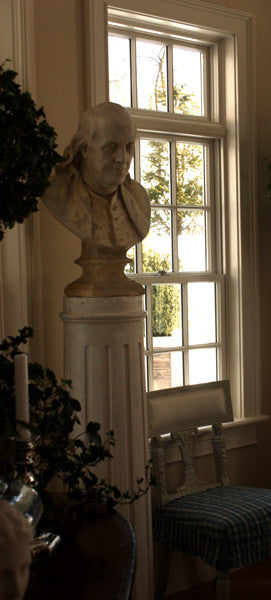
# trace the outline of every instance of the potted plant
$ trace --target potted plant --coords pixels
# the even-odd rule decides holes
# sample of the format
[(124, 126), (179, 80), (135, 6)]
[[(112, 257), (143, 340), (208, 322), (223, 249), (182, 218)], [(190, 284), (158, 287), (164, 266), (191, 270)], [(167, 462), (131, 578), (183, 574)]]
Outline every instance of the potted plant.
[(52, 168), (63, 159), (56, 151), (56, 134), (53, 128), (48, 124), (43, 108), (37, 108), (28, 91), (21, 91), (19, 84), (15, 83), (16, 72), (0, 65), (0, 126), (1, 134), (0, 157), (0, 240), (2, 239), (6, 228), (11, 228), (17, 223), (21, 223), (33, 212), (38, 211), (38, 198), (44, 194), (46, 188), (50, 185), (49, 178)]
[[(131, 526), (114, 510), (115, 504), (132, 503), (146, 493), (154, 481), (151, 470), (151, 462), (146, 465), (144, 476), (137, 479), (135, 487), (132, 491), (123, 490), (99, 477), (95, 470), (100, 463), (113, 459), (113, 449), (116, 443), (113, 430), (107, 433), (105, 440), (100, 437), (100, 423), (88, 422), (85, 433), (77, 436), (74, 432), (74, 427), (79, 424), (80, 404), (71, 394), (71, 382), (63, 379), (59, 385), (53, 372), (37, 363), (29, 363), (29, 391), (30, 423), (19, 423), (31, 430), (33, 446), (33, 470), (35, 478), (35, 486), (41, 497), (44, 507), (44, 515), (39, 525), (40, 530), (48, 529), (60, 534), (63, 544), (60, 552), (55, 552), (54, 561), (50, 561), (46, 566), (45, 575), (39, 570), (34, 572), (36, 584), (40, 577), (45, 578), (44, 598), (50, 594), (52, 600), (60, 591), (56, 585), (60, 585), (63, 594), (63, 582), (65, 578), (65, 589), (70, 598), (77, 598), (78, 586), (71, 590), (75, 580), (67, 575), (67, 563), (76, 556), (80, 558), (78, 565), (78, 577), (83, 563), (89, 565), (81, 582), (90, 590), (93, 598), (100, 597), (100, 584), (108, 586), (112, 590), (123, 577), (123, 569), (117, 577), (119, 565), (126, 561), (126, 571), (131, 577), (130, 566), (127, 561), (130, 552), (131, 561), (134, 561), (135, 545), (133, 539), (131, 544)], [(17, 441), (15, 406), (14, 371), (14, 356), (21, 352), (21, 348), (33, 334), (32, 328), (24, 327), (15, 337), (9, 336), (0, 345), (0, 473), (7, 478), (16, 477), (16, 451)], [(58, 480), (64, 485), (62, 493), (52, 491), (53, 480)], [(34, 587), (26, 599), (32, 600), (32, 593), (39, 594), (39, 599), (43, 598), (41, 590)], [(113, 555), (110, 547), (110, 543), (116, 544)], [(101, 561), (105, 564), (101, 572)], [(54, 582), (57, 575), (58, 584)]]
[[(35, 480), (35, 485), (43, 500), (45, 511), (48, 515), (52, 505), (53, 494), (49, 491), (52, 480), (56, 478), (64, 484), (67, 502), (74, 504), (74, 511), (81, 516), (91, 512), (93, 508), (103, 504), (109, 511), (116, 503), (131, 502), (147, 492), (153, 481), (150, 462), (146, 466), (146, 472), (143, 478), (137, 479), (136, 489), (131, 492), (120, 490), (95, 474), (95, 467), (100, 463), (113, 458), (112, 450), (116, 443), (113, 430), (108, 432), (105, 440), (101, 439), (99, 423), (91, 422), (87, 424), (85, 432), (79, 435), (74, 435), (74, 427), (79, 424), (80, 403), (71, 396), (71, 381), (62, 379), (59, 385), (53, 372), (37, 363), (29, 363), (29, 391), (30, 423), (20, 423), (31, 430), (33, 445), (33, 469)], [(15, 409), (14, 368), (14, 356), (21, 352), (21, 348), (33, 334), (33, 330), (25, 326), (15, 337), (10, 336), (0, 344), (0, 441), (4, 442), (0, 458), (0, 473), (9, 478), (13, 477), (16, 470), (16, 441), (17, 437)]]

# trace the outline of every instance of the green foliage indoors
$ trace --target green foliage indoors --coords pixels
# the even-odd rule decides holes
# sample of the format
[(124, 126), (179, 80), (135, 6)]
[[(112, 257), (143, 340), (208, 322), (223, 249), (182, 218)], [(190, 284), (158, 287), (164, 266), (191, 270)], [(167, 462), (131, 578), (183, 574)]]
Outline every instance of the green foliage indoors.
[(1, 134), (0, 157), (0, 239), (2, 239), (6, 228), (11, 228), (17, 223), (21, 223), (33, 212), (38, 211), (38, 198), (44, 194), (45, 190), (50, 184), (48, 179), (52, 169), (62, 159), (56, 151), (56, 133), (47, 121), (42, 107), (37, 109), (28, 91), (22, 92), (19, 85), (14, 81), (17, 73), (0, 65), (0, 128)]
[[(114, 431), (108, 432), (104, 441), (100, 434), (100, 423), (89, 422), (83, 435), (78, 436), (74, 435), (74, 427), (80, 423), (78, 415), (81, 409), (79, 402), (71, 396), (71, 382), (63, 380), (58, 384), (53, 372), (36, 363), (29, 363), (29, 385), (30, 427), (34, 449), (34, 461), (33, 470), (36, 481), (36, 489), (40, 493), (46, 512), (52, 505), (52, 498), (48, 490), (49, 483), (55, 478), (61, 480), (66, 486), (68, 500), (74, 502), (77, 512), (86, 514), (93, 504), (104, 503), (110, 508), (117, 503), (133, 501), (148, 491), (150, 485), (154, 483), (149, 462), (146, 466), (145, 477), (137, 480), (136, 489), (131, 492), (119, 490), (116, 486), (109, 484), (103, 479), (99, 479), (94, 468), (102, 462), (113, 458), (112, 450), (115, 445)], [(33, 333), (31, 328), (25, 327), (16, 336), (5, 339), (0, 346), (0, 473), (7, 478), (13, 478), (16, 474), (16, 435), (14, 376), (14, 356), (20, 352), (20, 346), (26, 343)]]

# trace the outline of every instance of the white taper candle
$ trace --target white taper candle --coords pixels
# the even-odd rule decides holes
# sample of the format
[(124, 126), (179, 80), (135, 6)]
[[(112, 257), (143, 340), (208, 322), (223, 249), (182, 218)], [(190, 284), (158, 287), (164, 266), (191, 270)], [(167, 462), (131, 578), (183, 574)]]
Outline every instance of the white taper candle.
[[(15, 386), (15, 398), (16, 416), (16, 420), (20, 420), (22, 421), (29, 422), (29, 404), (28, 381), (28, 361), (27, 354), (21, 354), (15, 355), (14, 360)], [(31, 436), (29, 430), (18, 426), (18, 430), (22, 441), (29, 441)]]

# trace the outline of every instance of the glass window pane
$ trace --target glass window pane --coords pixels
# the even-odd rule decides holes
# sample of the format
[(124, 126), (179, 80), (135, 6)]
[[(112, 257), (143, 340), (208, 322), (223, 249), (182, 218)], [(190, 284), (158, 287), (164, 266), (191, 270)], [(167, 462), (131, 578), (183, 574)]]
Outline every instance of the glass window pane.
[(215, 317), (216, 313), (215, 306), (215, 284), (211, 282), (192, 282), (188, 284), (188, 325), (189, 345), (193, 345), (216, 342), (216, 321)]
[(131, 86), (130, 63), (130, 39), (110, 35), (108, 39), (108, 49), (109, 71), (109, 97), (111, 102), (115, 102), (125, 106), (131, 106)]
[(158, 353), (153, 355), (152, 390), (158, 390), (183, 385), (183, 361), (182, 352), (174, 352), (170, 353)]
[(150, 140), (142, 139), (140, 141), (140, 155), (141, 177), (141, 183), (145, 188), (149, 196), (150, 202), (153, 204), (170, 204), (170, 172), (169, 143), (161, 140), (148, 139)]
[(201, 116), (204, 114), (202, 72), (202, 54), (200, 51), (183, 48), (179, 46), (173, 46), (173, 75), (174, 97), (174, 112), (177, 113)]
[(204, 189), (204, 146), (197, 144), (177, 142), (176, 147), (176, 182), (177, 204), (193, 206), (202, 206), (206, 204)]
[(172, 267), (172, 254), (171, 250), (172, 246), (171, 241), (171, 215), (169, 210), (163, 209), (151, 209), (151, 225), (149, 233), (142, 243), (142, 264), (143, 272), (151, 272), (156, 273), (159, 271), (171, 271)]
[(178, 243), (178, 268), (180, 272), (199, 271), (203, 271), (207, 270), (206, 257), (206, 235), (205, 231), (206, 227), (206, 214), (202, 211), (186, 210), (188, 211), (177, 211)]
[(197, 349), (189, 351), (189, 383), (191, 384), (204, 383), (214, 381), (217, 379), (217, 371), (216, 348), (206, 348), (204, 349)]
[(167, 98), (167, 53), (166, 46), (158, 43), (153, 43), (149, 41), (143, 41), (137, 40), (136, 44), (137, 64), (137, 82), (138, 108), (150, 110), (162, 111), (166, 111), (168, 103)]
[(181, 308), (182, 304), (181, 297), (181, 286), (177, 284), (159, 284), (157, 285), (152, 285), (152, 325), (153, 345), (154, 349), (172, 347), (182, 346), (182, 329)]
[(183, 352), (179, 352), (177, 351), (171, 353), (171, 387), (176, 387), (184, 385), (183, 368)]
[(126, 275), (127, 274), (135, 273), (136, 272), (135, 257), (135, 246), (134, 246), (128, 250), (126, 254), (126, 255), (130, 260), (125, 267), (124, 271)]
[(134, 156), (131, 161), (131, 162), (129, 170), (130, 177), (133, 179), (135, 179), (135, 163)]

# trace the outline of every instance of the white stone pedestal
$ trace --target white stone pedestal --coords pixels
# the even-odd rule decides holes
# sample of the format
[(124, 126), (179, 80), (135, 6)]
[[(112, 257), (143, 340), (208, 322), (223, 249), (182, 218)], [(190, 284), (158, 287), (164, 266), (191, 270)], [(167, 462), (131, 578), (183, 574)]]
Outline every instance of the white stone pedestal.
[[(117, 443), (113, 451), (114, 457), (107, 465), (105, 475), (108, 480), (124, 490), (132, 490), (136, 485), (136, 479), (144, 475), (146, 462), (149, 458), (147, 413), (146, 406), (144, 360), (142, 296), (100, 298), (65, 297), (62, 318), (64, 322), (64, 353), (65, 377), (72, 380), (73, 394), (81, 403), (82, 409), (80, 419), (83, 426), (90, 420), (101, 422), (103, 438), (107, 431), (113, 430)], [(137, 559), (133, 592), (133, 600), (153, 600), (153, 564), (151, 518), (151, 499), (149, 493), (121, 511), (134, 527), (137, 545)]]

